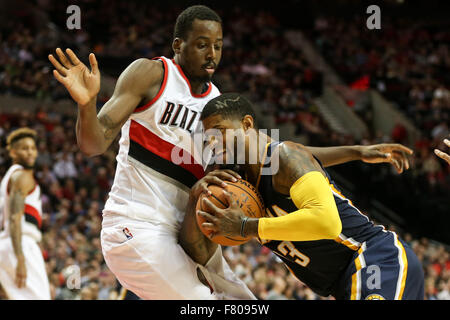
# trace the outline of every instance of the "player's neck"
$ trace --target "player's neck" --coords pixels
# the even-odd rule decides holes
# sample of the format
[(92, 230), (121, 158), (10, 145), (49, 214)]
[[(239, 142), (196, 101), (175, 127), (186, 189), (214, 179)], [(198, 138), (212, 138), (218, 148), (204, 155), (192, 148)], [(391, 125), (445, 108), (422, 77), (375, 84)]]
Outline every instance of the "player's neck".
[(190, 78), (191, 89), (194, 94), (198, 94), (198, 95), (202, 94), (207, 90), (208, 86), (207, 87), (207, 82), (203, 81), (199, 81), (191, 80)]
[(265, 159), (266, 148), (266, 144), (262, 145), (260, 145), (259, 140), (262, 139), (266, 139), (267, 143), (269, 143), (273, 140), (268, 136), (261, 132), (258, 132), (258, 142), (254, 144), (252, 144), (257, 146), (257, 154), (258, 152), (257, 162), (254, 164), (246, 164), (245, 167), (245, 171), (247, 176), (246, 179), (248, 181), (254, 185), (256, 185), (256, 183), (260, 174), (261, 168)]
[(34, 168), (32, 166), (31, 168), (19, 162), (15, 161), (14, 162), (13, 160), (12, 165), (18, 165), (22, 166), (23, 169), (22, 170), (26, 172), (33, 173)]
[(179, 66), (188, 80), (189, 82), (192, 93), (199, 95), (204, 93), (208, 88), (208, 82), (203, 79), (196, 79), (192, 77), (190, 77), (188, 73), (187, 74), (185, 70), (180, 63), (178, 54), (177, 56), (176, 54), (174, 58), (175, 63)]

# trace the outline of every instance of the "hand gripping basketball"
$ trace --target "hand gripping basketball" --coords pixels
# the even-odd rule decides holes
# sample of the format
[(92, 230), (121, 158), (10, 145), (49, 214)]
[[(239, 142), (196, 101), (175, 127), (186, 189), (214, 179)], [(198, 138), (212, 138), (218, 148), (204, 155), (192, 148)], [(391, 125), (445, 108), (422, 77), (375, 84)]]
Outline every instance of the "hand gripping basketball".
[(258, 218), (264, 216), (264, 208), (262, 199), (255, 187), (245, 180), (240, 179), (236, 182), (227, 182), (227, 188), (225, 189), (212, 184), (207, 188), (211, 192), (209, 196), (204, 194), (200, 196), (197, 202), (196, 211), (197, 222), (201, 231), (213, 241), (219, 244), (229, 246), (240, 245), (250, 240), (250, 237), (245, 238), (240, 236), (241, 230), (241, 225), (243, 217)]

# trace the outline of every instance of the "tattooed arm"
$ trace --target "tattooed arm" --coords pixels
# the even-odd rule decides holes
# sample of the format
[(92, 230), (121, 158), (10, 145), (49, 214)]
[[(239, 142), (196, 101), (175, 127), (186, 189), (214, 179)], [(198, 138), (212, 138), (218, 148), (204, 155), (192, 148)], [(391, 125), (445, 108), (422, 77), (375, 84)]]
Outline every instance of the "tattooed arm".
[(22, 248), (22, 217), (24, 213), (25, 202), (25, 198), (29, 191), (33, 190), (35, 183), (32, 174), (26, 171), (18, 171), (11, 176), (9, 184), (10, 189), (9, 192), (9, 201), (8, 205), (9, 209), (9, 230), (13, 248), (17, 261), (15, 283), (20, 288), (25, 286), (26, 280), (26, 274), (25, 259)]
[(78, 104), (78, 115), (76, 127), (77, 142), (82, 152), (88, 156), (93, 156), (101, 154), (105, 152), (119, 132), (122, 126), (140, 103), (144, 103), (151, 100), (156, 95), (160, 88), (164, 73), (162, 65), (160, 62), (147, 59), (138, 59), (129, 65), (120, 76), (117, 82), (113, 95), (104, 105), (97, 116), (96, 102), (96, 98), (92, 99), (85, 105)]
[(301, 177), (307, 173), (313, 171), (317, 171), (324, 173), (318, 162), (314, 159), (313, 154), (309, 149), (309, 148), (297, 143), (295, 143), (288, 141), (284, 141), (275, 152), (278, 152), (280, 164), (278, 173), (274, 176), (273, 185), (276, 191), (289, 196), (289, 191), (292, 185)]

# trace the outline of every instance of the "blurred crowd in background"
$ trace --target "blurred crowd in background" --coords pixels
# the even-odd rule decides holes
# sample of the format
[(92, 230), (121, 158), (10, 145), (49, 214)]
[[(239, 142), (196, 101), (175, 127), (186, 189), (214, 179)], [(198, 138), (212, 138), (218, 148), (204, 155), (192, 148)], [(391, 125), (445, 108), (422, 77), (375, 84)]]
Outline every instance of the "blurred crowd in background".
[[(65, 27), (67, 15), (56, 14), (66, 10), (67, 2), (46, 0), (30, 2), (40, 6), (44, 15), (32, 15), (25, 5), (15, 13), (22, 18), (4, 21), (0, 28), (0, 94), (22, 96), (41, 101), (40, 107), (33, 111), (24, 111), (18, 106), (0, 114), (0, 178), (4, 175), (10, 163), (4, 148), (7, 134), (15, 128), (27, 126), (37, 130), (39, 139), (36, 178), (42, 189), (43, 213), (43, 236), (42, 247), (54, 299), (118, 299), (120, 286), (103, 261), (100, 244), (101, 212), (114, 178), (117, 140), (105, 154), (92, 158), (84, 157), (77, 147), (75, 132), (76, 114), (71, 110), (58, 110), (51, 102), (69, 98), (64, 87), (54, 80), (47, 57), (57, 47), (71, 47), (83, 61), (91, 51), (96, 54), (101, 71), (117, 76), (117, 61), (131, 61), (140, 57), (172, 56), (171, 43), (175, 18), (184, 7), (157, 5), (134, 1), (80, 1), (83, 11), (82, 29), (69, 31)], [(423, 133), (413, 147), (415, 154), (411, 159), (412, 168), (405, 174), (418, 187), (416, 191), (448, 195), (450, 188), (449, 166), (431, 154), (434, 147), (445, 148), (440, 142), (448, 132), (450, 99), (449, 86), (449, 33), (426, 29), (400, 21), (389, 21), (386, 28), (370, 37), (360, 34), (360, 20), (351, 21), (321, 16), (315, 26), (305, 32), (336, 71), (349, 84), (365, 76), (370, 79), (370, 84), (398, 106)], [(248, 11), (237, 8), (217, 9), (224, 22), (224, 46), (222, 60), (214, 81), (222, 92), (238, 91), (246, 94), (264, 114), (271, 114), (276, 124), (291, 123), (296, 124), (296, 133), (306, 137), (308, 144), (317, 146), (379, 143), (389, 141), (406, 142), (402, 128), (396, 128), (390, 137), (377, 135), (376, 131), (359, 142), (354, 137), (338, 135), (329, 128), (320, 116), (312, 99), (322, 93), (321, 74), (307, 62), (301, 52), (285, 40), (282, 22), (267, 10)], [(322, 299), (290, 274), (278, 258), (267, 249), (252, 241), (242, 246), (225, 248), (224, 253), (233, 270), (243, 279), (259, 299), (292, 299), (309, 300)], [(450, 299), (450, 249), (444, 245), (425, 237), (418, 237), (381, 221), (388, 229), (397, 231), (412, 247), (423, 264), (426, 280), (426, 299)], [(393, 188), (401, 182), (393, 171), (385, 168), (380, 179), (392, 181)], [(68, 283), (78, 266), (81, 277), (80, 289), (73, 289)], [(99, 109), (109, 97), (104, 96), (97, 100)], [(366, 120), (370, 119), (370, 111), (362, 111)]]
[[(308, 33), (315, 42), (321, 53), (347, 83), (352, 84), (366, 78), (369, 86), (379, 91), (410, 119), (421, 132), (421, 137), (415, 142), (414, 149), (416, 153), (416, 167), (422, 170), (430, 184), (448, 185), (448, 169), (431, 153), (434, 147), (444, 148), (442, 140), (450, 134), (450, 30), (426, 25), (422, 21), (404, 17), (400, 19), (384, 17), (382, 29), (374, 31), (365, 28), (365, 17), (356, 17), (352, 19), (342, 19), (334, 17), (321, 17), (316, 20), (315, 28)], [(401, 143), (407, 142), (407, 131), (400, 125), (392, 131), (392, 140)], [(369, 109), (357, 110), (369, 124), (372, 116)]]

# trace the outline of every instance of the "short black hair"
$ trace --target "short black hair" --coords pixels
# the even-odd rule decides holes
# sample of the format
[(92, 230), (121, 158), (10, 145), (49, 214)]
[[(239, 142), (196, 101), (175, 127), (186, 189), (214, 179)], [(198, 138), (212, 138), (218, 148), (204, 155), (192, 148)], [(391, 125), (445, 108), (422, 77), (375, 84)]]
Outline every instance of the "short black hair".
[(180, 14), (177, 18), (174, 30), (174, 38), (180, 38), (186, 40), (189, 32), (192, 28), (192, 25), (195, 19), (202, 20), (218, 21), (222, 26), (222, 21), (218, 14), (214, 11), (208, 7), (203, 5), (195, 5), (189, 7), (182, 12)]
[(249, 100), (242, 95), (237, 93), (225, 93), (209, 101), (205, 106), (201, 114), (200, 120), (203, 120), (213, 115), (220, 115), (224, 118), (232, 118), (236, 119), (241, 120), (247, 115), (252, 116), (256, 124), (257, 119), (254, 111), (252, 105)]
[(36, 131), (32, 129), (27, 127), (23, 127), (15, 130), (10, 133), (7, 137), (7, 149), (8, 151), (12, 149), (14, 147), (15, 143), (25, 138), (32, 138), (35, 142), (36, 144), (37, 140), (37, 133)]

